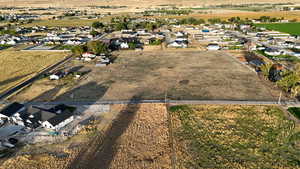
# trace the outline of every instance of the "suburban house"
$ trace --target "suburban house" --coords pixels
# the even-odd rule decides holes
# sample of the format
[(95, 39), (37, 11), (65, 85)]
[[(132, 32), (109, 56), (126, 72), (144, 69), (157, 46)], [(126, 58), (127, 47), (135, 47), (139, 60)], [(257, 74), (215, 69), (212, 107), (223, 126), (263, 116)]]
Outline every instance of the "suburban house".
[(34, 129), (41, 126), (43, 122), (48, 120), (56, 115), (57, 114), (44, 110), (42, 110), (38, 108), (33, 107), (29, 107), (27, 112), (28, 113), (22, 116), (23, 121), (23, 125), (30, 128)]
[(66, 74), (66, 73), (62, 71), (59, 71), (55, 73), (51, 75), (50, 74), (50, 78), (49, 76), (50, 80), (60, 80), (58, 79), (63, 78)]
[(171, 42), (167, 45), (168, 47), (181, 48), (186, 48), (187, 47), (187, 43), (186, 43), (183, 41), (175, 41)]
[(27, 114), (22, 116), (23, 121), (25, 126), (32, 128), (36, 128), (41, 126), (45, 128), (56, 130), (60, 129), (74, 120), (74, 112), (76, 108), (68, 106), (67, 106), (63, 104), (48, 109), (37, 107), (32, 107), (28, 108)]
[(86, 52), (82, 54), (82, 57), (87, 58), (95, 58), (97, 56), (95, 54), (87, 52)]
[(9, 119), (7, 120), (12, 120), (13, 122), (18, 124), (22, 119), (20, 118), (26, 109), (26, 107), (22, 104), (15, 102), (7, 106), (2, 110), (0, 112), (0, 118)]
[(43, 127), (55, 130), (58, 130), (65, 126), (69, 123), (73, 121), (74, 120), (74, 116), (73, 112), (69, 111), (65, 111), (43, 122), (42, 125)]
[(217, 44), (215, 43), (210, 43), (212, 44), (208, 44), (207, 49), (208, 50), (220, 50), (221, 47)]
[(265, 54), (273, 56), (277, 56), (282, 54), (282, 53), (279, 49), (273, 48), (267, 48), (264, 52)]
[(300, 49), (300, 43), (295, 43), (294, 48), (299, 49)]

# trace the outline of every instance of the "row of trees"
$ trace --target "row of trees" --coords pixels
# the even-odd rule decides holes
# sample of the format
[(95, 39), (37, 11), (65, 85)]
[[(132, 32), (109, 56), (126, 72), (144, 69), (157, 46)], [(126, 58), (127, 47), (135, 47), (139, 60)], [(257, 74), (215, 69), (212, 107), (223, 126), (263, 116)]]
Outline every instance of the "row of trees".
[[(162, 20), (158, 20), (155, 22), (140, 22), (138, 23), (132, 22), (131, 23), (132, 19), (127, 17), (120, 18), (122, 17), (116, 17), (111, 19), (111, 23), (107, 24), (102, 23), (97, 21), (92, 24), (92, 27), (95, 29), (101, 29), (105, 31), (115, 30), (118, 31), (126, 29), (133, 29), (131, 30), (140, 29), (145, 29), (149, 31), (152, 31), (160, 27), (164, 24), (166, 24), (166, 22)], [(97, 32), (93, 32), (94, 35)]]
[(108, 46), (104, 43), (100, 41), (91, 41), (87, 43), (88, 44), (74, 46), (71, 50), (74, 56), (80, 56), (84, 53), (87, 52), (91, 52), (95, 54), (96, 55), (102, 54), (103, 53), (107, 54), (109, 51), (109, 50)]
[(146, 16), (148, 16), (152, 14), (157, 13), (171, 15), (187, 15), (193, 12), (190, 10), (183, 10), (177, 9), (171, 10), (161, 9), (159, 10), (155, 10), (145, 11), (144, 14)]
[(206, 23), (205, 22), (205, 20), (203, 19), (198, 19), (191, 17), (187, 18), (186, 18), (179, 20), (177, 24), (183, 24), (198, 25)]
[(277, 71), (276, 68), (277, 67), (276, 64), (272, 64), (268, 63), (261, 67), (262, 74), (268, 79), (274, 82), (276, 82), (276, 85), (286, 92), (291, 94), (292, 97), (297, 97), (300, 91), (300, 66), (299, 64), (294, 67), (296, 68), (292, 71), (288, 70), (282, 71)]

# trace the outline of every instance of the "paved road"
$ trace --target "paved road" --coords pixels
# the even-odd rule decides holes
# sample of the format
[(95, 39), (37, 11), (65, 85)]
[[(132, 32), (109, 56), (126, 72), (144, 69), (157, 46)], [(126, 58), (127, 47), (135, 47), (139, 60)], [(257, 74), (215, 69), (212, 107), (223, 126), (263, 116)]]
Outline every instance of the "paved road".
[(72, 57), (70, 56), (66, 58), (47, 68), (43, 70), (43, 71), (31, 78), (12, 88), (0, 94), (0, 101), (4, 100), (7, 97), (13, 94), (18, 91), (24, 87), (29, 85), (33, 83), (34, 81), (38, 80), (41, 76), (42, 75), (47, 73), (53, 70), (59, 66), (63, 64), (72, 59)]

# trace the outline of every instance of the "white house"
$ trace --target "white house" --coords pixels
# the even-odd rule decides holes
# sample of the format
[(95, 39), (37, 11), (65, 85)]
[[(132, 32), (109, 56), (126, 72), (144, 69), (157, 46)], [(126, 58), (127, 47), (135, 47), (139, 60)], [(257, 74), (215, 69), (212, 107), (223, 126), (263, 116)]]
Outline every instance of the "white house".
[(12, 39), (8, 41), (7, 40), (6, 44), (11, 45), (16, 45), (17, 43), (17, 41)]
[(265, 54), (273, 56), (277, 56), (282, 54), (282, 53), (279, 49), (271, 48), (267, 48), (264, 52)]
[(20, 116), (23, 114), (26, 109), (26, 107), (22, 104), (15, 102), (7, 106), (2, 110), (0, 112), (0, 118), (5, 118), (13, 121), (18, 124), (20, 120), (21, 121), (22, 120)]
[(85, 53), (84, 54), (83, 52), (82, 57), (87, 58), (95, 58), (97, 56), (91, 53), (87, 52)]
[(220, 50), (221, 47), (217, 44), (210, 44), (207, 46), (207, 50)]
[(123, 49), (128, 49), (129, 47), (128, 43), (124, 42), (123, 41), (120, 45), (120, 48)]
[(71, 45), (80, 45), (81, 43), (81, 41), (77, 40), (68, 40), (66, 43), (66, 44)]
[(174, 41), (170, 43), (169, 42), (168, 47), (182, 48), (186, 48), (187, 46), (187, 44), (182, 41)]
[(299, 49), (300, 49), (300, 43), (295, 43), (294, 48)]
[(58, 80), (66, 75), (64, 72), (59, 71), (51, 75), (50, 74), (50, 78), (49, 76), (50, 80)]
[(65, 126), (74, 120), (74, 116), (73, 112), (69, 111), (65, 111), (61, 113), (43, 122), (42, 125), (43, 127), (55, 130), (58, 130)]

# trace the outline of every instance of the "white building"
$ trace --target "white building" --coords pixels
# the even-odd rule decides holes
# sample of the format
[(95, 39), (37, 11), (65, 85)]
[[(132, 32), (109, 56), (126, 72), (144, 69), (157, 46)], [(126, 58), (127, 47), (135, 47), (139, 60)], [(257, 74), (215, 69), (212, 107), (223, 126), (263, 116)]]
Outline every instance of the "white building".
[(16, 123), (18, 124), (22, 120), (20, 116), (23, 114), (26, 109), (26, 107), (22, 104), (15, 102), (7, 106), (2, 110), (0, 112), (0, 118), (5, 118), (9, 120), (11, 120)]
[(207, 46), (207, 50), (220, 50), (221, 47), (217, 44), (210, 44)]
[(43, 122), (42, 125), (43, 127), (55, 130), (58, 130), (65, 126), (74, 120), (74, 114), (71, 112), (69, 111), (65, 111), (61, 113)]
[(95, 58), (96, 56), (96, 55), (91, 53), (85, 52), (87, 53), (83, 53), (82, 56), (82, 57), (87, 58)]

